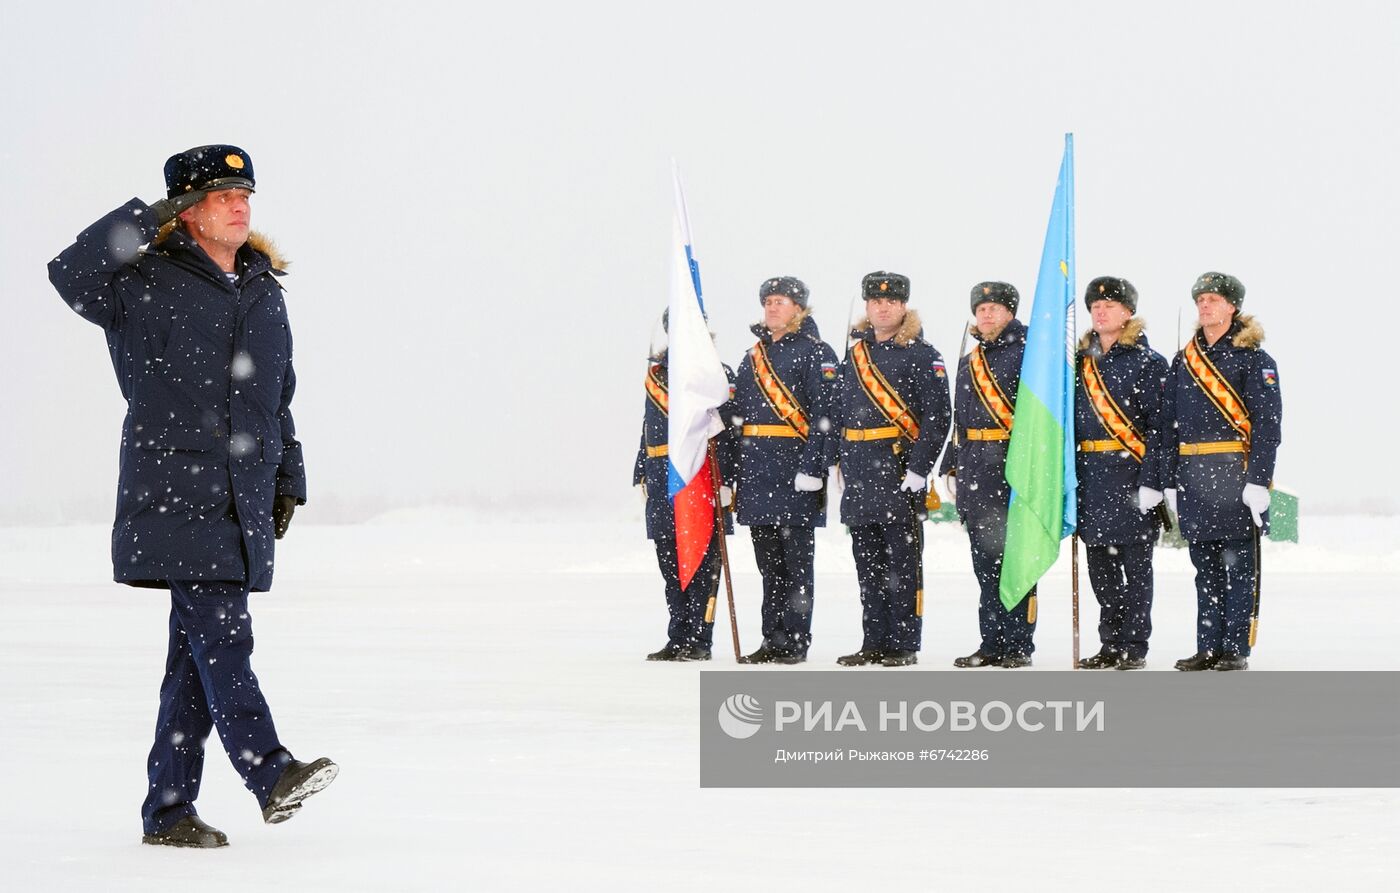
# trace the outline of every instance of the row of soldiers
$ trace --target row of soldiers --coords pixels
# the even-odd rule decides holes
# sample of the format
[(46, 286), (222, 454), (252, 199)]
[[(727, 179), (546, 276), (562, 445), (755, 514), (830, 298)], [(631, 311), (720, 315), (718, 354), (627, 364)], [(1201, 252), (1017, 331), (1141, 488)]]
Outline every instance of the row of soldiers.
[[(1016, 318), (1020, 294), (1007, 282), (983, 281), (970, 290), (972, 349), (959, 358), (951, 400), (944, 357), (924, 337), (918, 313), (909, 308), (910, 278), (881, 270), (861, 281), (866, 315), (850, 332), (844, 360), (821, 338), (808, 306), (809, 288), (793, 276), (769, 278), (758, 289), (764, 319), (751, 328), (758, 339), (731, 376), (732, 398), (719, 412), (728, 425), (720, 444), (721, 501), (749, 529), (763, 582), (762, 645), (740, 663), (796, 664), (805, 661), (812, 638), (815, 528), (825, 525), (827, 488), (834, 478), (843, 482), (839, 516), (851, 534), (862, 605), (863, 640), (859, 649), (837, 660), (843, 666), (916, 664), (923, 634), (922, 521), (937, 496), (925, 495), (936, 465), (967, 532), (979, 590), (980, 645), (953, 666), (1019, 668), (1031, 665), (1038, 602), (1034, 588), (1010, 610), (999, 594), (1010, 492), (1004, 473), (1028, 328)], [(1147, 343), (1134, 285), (1119, 276), (1090, 281), (1084, 297), (1093, 324), (1078, 343), (1074, 428), (1078, 482), (1078, 534), (1086, 544), (1088, 575), (1100, 607), (1100, 652), (1079, 662), (1083, 669), (1144, 668), (1151, 628), (1154, 548), (1168, 504), (1177, 516), (1197, 574), (1197, 653), (1176, 663), (1179, 670), (1246, 670), (1258, 593), (1258, 535), (1267, 529), (1269, 490), (1282, 429), (1278, 366), (1261, 348), (1263, 329), (1241, 310), (1245, 289), (1234, 276), (1212, 272), (1200, 276), (1191, 289), (1200, 325), (1170, 364)], [(705, 660), (711, 656), (713, 602), (719, 581), (719, 530), (690, 588), (679, 586), (672, 509), (667, 496), (667, 364), (663, 349), (648, 369), (646, 411), (633, 480), (644, 492), (648, 536), (654, 541), (671, 612), (667, 644), (648, 660)]]

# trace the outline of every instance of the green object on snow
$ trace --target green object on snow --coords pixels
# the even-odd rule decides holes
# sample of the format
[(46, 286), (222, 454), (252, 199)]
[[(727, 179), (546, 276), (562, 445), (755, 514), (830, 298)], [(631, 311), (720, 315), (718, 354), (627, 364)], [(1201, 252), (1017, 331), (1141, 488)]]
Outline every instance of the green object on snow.
[(1273, 541), (1299, 543), (1299, 502), (1297, 494), (1275, 487), (1271, 492), (1269, 516), (1269, 538)]

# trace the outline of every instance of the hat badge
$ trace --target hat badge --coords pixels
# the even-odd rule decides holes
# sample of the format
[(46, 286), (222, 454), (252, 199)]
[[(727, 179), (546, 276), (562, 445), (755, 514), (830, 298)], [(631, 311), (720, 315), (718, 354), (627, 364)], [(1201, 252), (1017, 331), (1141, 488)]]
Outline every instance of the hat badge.
[(1098, 291), (1100, 294), (1104, 294), (1106, 289), (1104, 284), (1100, 283), (1098, 287)]
[(229, 167), (240, 170), (244, 167), (244, 162), (240, 155), (230, 153), (224, 158), (225, 162)]
[(889, 283), (886, 281), (881, 281), (879, 284), (879, 291), (883, 292), (887, 291), (889, 287)]
[(985, 297), (990, 294), (991, 289), (989, 286), (985, 286), (981, 289)]

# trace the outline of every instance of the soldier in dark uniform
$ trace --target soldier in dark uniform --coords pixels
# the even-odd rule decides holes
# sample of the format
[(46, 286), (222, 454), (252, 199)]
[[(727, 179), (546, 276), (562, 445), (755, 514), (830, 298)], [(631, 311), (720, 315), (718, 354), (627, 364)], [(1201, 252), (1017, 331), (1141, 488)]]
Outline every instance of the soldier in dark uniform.
[(1100, 606), (1100, 653), (1078, 661), (1081, 669), (1141, 669), (1145, 664), (1150, 633), (1153, 590), (1152, 556), (1159, 529), (1157, 506), (1161, 505), (1159, 416), (1168, 361), (1149, 346), (1143, 324), (1135, 315), (1138, 297), (1135, 287), (1125, 279), (1105, 276), (1090, 281), (1084, 299), (1092, 319), (1092, 328), (1079, 342), (1075, 407), (1078, 533), (1086, 546), (1089, 579)]
[(814, 590), (813, 571), (815, 528), (825, 525), (825, 474), (834, 456), (835, 441), (830, 435), (829, 407), (837, 378), (837, 358), (832, 348), (822, 341), (807, 304), (809, 290), (799, 279), (778, 276), (764, 282), (758, 291), (765, 319), (751, 328), (760, 339), (741, 361), (736, 381), (736, 406), (742, 421), (738, 458), (737, 514), (739, 523), (750, 527), (757, 564), (763, 579), (762, 645), (739, 662), (795, 664), (805, 660), (810, 643)]
[[(650, 661), (677, 661), (710, 660), (712, 643), (714, 611), (720, 575), (719, 529), (715, 531), (700, 566), (688, 587), (681, 589), (676, 544), (674, 510), (669, 496), (668, 421), (669, 402), (667, 352), (664, 348), (651, 358), (645, 382), (646, 396), (641, 439), (634, 466), (634, 486), (640, 487), (644, 498), (647, 536), (654, 542), (659, 568), (665, 582), (665, 594), (669, 616), (667, 645), (646, 657)], [(730, 400), (720, 408), (720, 418), (726, 422), (726, 430), (715, 438), (721, 479), (720, 502), (727, 510), (733, 500), (734, 440), (729, 423), (734, 414), (734, 374), (728, 366), (724, 367), (730, 383)], [(724, 510), (724, 534), (733, 533), (731, 513)]]
[(977, 342), (973, 350), (959, 360), (955, 399), (955, 432), (939, 468), (970, 538), (972, 562), (980, 586), (979, 623), (982, 641), (975, 653), (954, 660), (958, 668), (993, 666), (1016, 668), (1031, 665), (1036, 609), (1035, 588), (1009, 612), (1000, 600), (999, 587), (1011, 490), (1005, 479), (1006, 460), (1027, 330), (1014, 316), (1019, 303), (1019, 292), (1009, 283), (990, 281), (973, 286), (970, 301), (976, 321), (970, 332)]
[(841, 504), (841, 519), (850, 528), (863, 608), (863, 641), (859, 651), (837, 659), (841, 666), (867, 665), (904, 666), (916, 663), (922, 634), (922, 526), (928, 477), (947, 436), (951, 413), (944, 362), (938, 351), (923, 338), (918, 313), (907, 309), (910, 279), (899, 274), (875, 271), (862, 279), (867, 316), (851, 333), (853, 341), (842, 366), (832, 429), (840, 432), (840, 467), (845, 486)]
[(165, 162), (166, 197), (149, 204), (135, 198), (91, 225), (49, 264), (49, 278), (69, 308), (103, 329), (126, 407), (112, 548), (115, 580), (132, 586), (169, 590), (171, 604), (167, 659), (143, 808), (143, 844), (203, 848), (227, 846), (227, 837), (196, 814), (207, 738), (213, 729), (269, 824), (296, 816), (303, 801), (332, 782), (339, 768), (325, 757), (307, 763), (296, 760), (281, 742), (251, 663), (250, 594), (272, 586), (275, 547), (307, 494), (302, 447), (296, 436), (290, 405), (296, 386), (288, 315), (280, 281), (285, 265), (268, 241), (249, 231), (255, 181), (251, 157), (235, 145), (207, 145), (176, 154)]
[(1199, 277), (1192, 289), (1200, 325), (1187, 346), (1175, 356), (1166, 383), (1162, 422), (1162, 477), (1168, 502), (1177, 510), (1183, 537), (1187, 540), (1196, 575), (1198, 617), (1197, 654), (1176, 663), (1178, 670), (1244, 670), (1252, 647), (1252, 621), (1256, 607), (1259, 537), (1267, 532), (1270, 489), (1281, 432), (1282, 403), (1277, 363), (1260, 348), (1265, 333), (1254, 317), (1239, 312), (1246, 291), (1238, 278), (1210, 271)]

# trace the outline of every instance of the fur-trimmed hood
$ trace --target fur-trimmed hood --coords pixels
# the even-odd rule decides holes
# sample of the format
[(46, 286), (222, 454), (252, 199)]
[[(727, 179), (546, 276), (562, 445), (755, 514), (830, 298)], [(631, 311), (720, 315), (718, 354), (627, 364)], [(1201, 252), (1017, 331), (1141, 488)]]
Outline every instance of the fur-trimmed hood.
[[(811, 318), (811, 308), (802, 308), (782, 331), (783, 337), (795, 334), (804, 334), (816, 340), (821, 340), (815, 319)], [(771, 334), (765, 324), (761, 320), (750, 327), (751, 332), (760, 338), (767, 336), (771, 342)]]
[(267, 257), (273, 270), (280, 272), (284, 272), (291, 262), (281, 254), (274, 240), (265, 234), (255, 231), (250, 231), (246, 245), (256, 251), (261, 253)]
[[(1127, 322), (1122, 333), (1116, 343), (1128, 347), (1135, 347), (1140, 339), (1145, 341), (1145, 322), (1137, 317), (1131, 317)], [(1083, 351), (1089, 349), (1094, 341), (1094, 333), (1091, 327), (1081, 338), (1078, 343), (1078, 350)]]
[[(257, 252), (267, 257), (271, 268), (278, 273), (284, 273), (291, 262), (282, 255), (272, 238), (260, 232), (250, 230), (245, 247)], [(178, 225), (178, 221), (172, 220), (162, 227), (150, 244), (150, 248), (160, 248), (177, 232), (183, 232)], [(193, 238), (186, 235), (186, 239), (193, 243)]]
[[(1249, 314), (1237, 313), (1233, 323), (1226, 335), (1234, 346), (1243, 349), (1254, 349), (1261, 346), (1265, 337), (1265, 333), (1261, 323), (1254, 316)], [(1202, 329), (1199, 324), (1194, 331), (1197, 335)]]
[[(905, 347), (922, 336), (922, 326), (918, 311), (908, 309), (903, 320), (893, 339), (898, 346)], [(851, 331), (851, 338), (857, 340), (865, 338), (866, 332), (870, 332), (873, 338), (873, 328), (868, 317), (864, 317)]]

